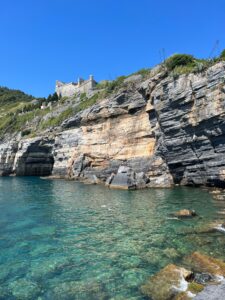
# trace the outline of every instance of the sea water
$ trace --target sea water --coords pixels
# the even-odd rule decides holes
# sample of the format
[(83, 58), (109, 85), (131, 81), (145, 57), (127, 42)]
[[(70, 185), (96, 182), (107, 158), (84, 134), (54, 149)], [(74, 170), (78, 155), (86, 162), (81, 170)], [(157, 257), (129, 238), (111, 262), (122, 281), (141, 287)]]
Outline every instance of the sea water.
[[(171, 189), (152, 189), (136, 191), (122, 191), (110, 190), (102, 186), (86, 185), (72, 181), (56, 180), (44, 180), (34, 177), (0, 178), (0, 299), (36, 299), (40, 300), (49, 299), (56, 299), (101, 300), (105, 299), (118, 300), (141, 300), (146, 299), (140, 290), (141, 285), (151, 276), (169, 263), (181, 264), (185, 256), (194, 251), (199, 251), (220, 258), (225, 258), (225, 233), (207, 230), (212, 222), (219, 220), (225, 216), (217, 213), (225, 208), (225, 201), (216, 201), (208, 191), (197, 188), (178, 187)], [(171, 214), (183, 208), (194, 209), (199, 214), (197, 218), (181, 220), (171, 217)]]

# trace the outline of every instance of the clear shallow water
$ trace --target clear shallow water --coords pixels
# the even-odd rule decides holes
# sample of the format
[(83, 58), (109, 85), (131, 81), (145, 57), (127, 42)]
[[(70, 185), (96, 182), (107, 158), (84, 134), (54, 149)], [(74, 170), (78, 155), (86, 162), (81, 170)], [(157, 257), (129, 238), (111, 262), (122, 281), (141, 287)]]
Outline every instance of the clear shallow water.
[[(31, 178), (0, 178), (0, 299), (36, 299), (40, 300), (49, 299), (60, 300), (64, 299), (93, 300), (97, 299), (132, 300), (145, 300), (139, 289), (147, 278), (169, 263), (179, 263), (184, 256), (193, 251), (198, 250), (224, 259), (225, 234), (221, 233), (196, 233), (199, 229), (203, 228), (212, 221), (224, 217), (217, 212), (225, 208), (224, 201), (214, 200), (208, 192), (200, 189), (185, 188), (145, 190), (137, 191), (121, 191), (109, 190), (101, 186), (84, 185), (79, 183), (57, 180), (53, 181)], [(180, 221), (169, 218), (169, 214), (183, 208), (189, 208), (194, 209), (200, 214), (201, 218)]]

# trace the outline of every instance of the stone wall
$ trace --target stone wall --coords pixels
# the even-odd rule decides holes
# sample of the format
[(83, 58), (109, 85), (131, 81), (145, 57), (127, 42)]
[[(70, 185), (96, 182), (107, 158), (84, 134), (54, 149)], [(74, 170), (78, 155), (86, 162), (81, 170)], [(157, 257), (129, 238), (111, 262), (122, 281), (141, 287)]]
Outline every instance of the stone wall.
[(55, 90), (59, 97), (71, 97), (76, 94), (81, 93), (87, 93), (87, 94), (91, 91), (92, 91), (96, 84), (96, 83), (91, 75), (90, 78), (87, 80), (80, 83), (72, 83), (74, 82), (69, 83), (65, 83), (58, 81), (56, 83), (56, 90)]

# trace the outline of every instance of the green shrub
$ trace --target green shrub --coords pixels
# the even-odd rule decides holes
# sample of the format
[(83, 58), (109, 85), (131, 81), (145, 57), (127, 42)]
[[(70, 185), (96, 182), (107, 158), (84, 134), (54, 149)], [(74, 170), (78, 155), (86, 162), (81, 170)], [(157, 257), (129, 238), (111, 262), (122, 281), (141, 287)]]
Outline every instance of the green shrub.
[(225, 61), (225, 49), (221, 52), (220, 57), (223, 61), (224, 59)]
[(28, 102), (33, 100), (35, 98), (31, 96), (26, 94), (19, 90), (15, 90), (9, 89), (5, 87), (0, 87), (0, 103), (2, 104), (9, 103)]
[(193, 56), (192, 55), (184, 54), (175, 54), (167, 59), (165, 63), (167, 68), (169, 71), (173, 71), (176, 67), (185, 66), (186, 66), (190, 67), (194, 65), (195, 60)]
[(24, 136), (26, 136), (31, 134), (31, 129), (26, 129), (22, 131), (21, 134), (22, 138)]
[(83, 93), (81, 93), (80, 97), (80, 101), (85, 101), (87, 98), (87, 96), (85, 92)]
[(62, 124), (62, 122), (70, 117), (74, 114), (74, 112), (73, 108), (70, 107), (64, 111), (57, 116), (56, 117), (52, 117), (48, 119), (45, 121), (41, 122), (40, 127), (41, 129), (45, 129), (49, 127), (56, 127)]
[(70, 107), (57, 116), (55, 117), (49, 118), (48, 120), (44, 121), (40, 124), (40, 128), (43, 129), (45, 129), (49, 127), (55, 127), (60, 126), (63, 122), (64, 121), (77, 113), (88, 108), (89, 107), (93, 105), (102, 97), (102, 93), (98, 92), (100, 93), (97, 93), (90, 98), (86, 98), (86, 94), (84, 93), (82, 97), (83, 101), (82, 101), (74, 108)]
[(130, 75), (130, 76), (133, 75), (142, 75), (144, 78), (150, 74), (151, 69), (149, 68), (143, 68), (138, 71)]
[(59, 99), (60, 103), (64, 103), (70, 98), (66, 96), (65, 96), (63, 97), (62, 97)]
[(0, 135), (1, 135), (7, 132), (12, 133), (12, 132), (23, 131), (26, 127), (28, 123), (32, 121), (35, 117), (41, 117), (50, 112), (49, 108), (48, 108), (44, 110), (39, 109), (21, 114), (16, 113), (12, 113), (12, 112), (5, 115), (0, 118)]
[(107, 80), (103, 80), (99, 82), (98, 82), (96, 86), (95, 85), (95, 89), (99, 90), (102, 89), (106, 89), (110, 83), (111, 82)]
[(59, 100), (58, 94), (56, 92), (54, 93), (49, 95), (47, 99), (45, 100), (48, 102), (54, 102)]
[(94, 94), (91, 98), (84, 100), (77, 105), (79, 106), (76, 106), (75, 111), (76, 113), (80, 111), (84, 110), (93, 105), (100, 99), (101, 99), (102, 93), (98, 92), (99, 93)]
[(121, 76), (112, 81), (108, 83), (108, 84), (106, 89), (108, 93), (111, 93), (117, 90), (121, 87), (122, 87), (123, 84), (125, 79), (128, 77), (126, 76)]

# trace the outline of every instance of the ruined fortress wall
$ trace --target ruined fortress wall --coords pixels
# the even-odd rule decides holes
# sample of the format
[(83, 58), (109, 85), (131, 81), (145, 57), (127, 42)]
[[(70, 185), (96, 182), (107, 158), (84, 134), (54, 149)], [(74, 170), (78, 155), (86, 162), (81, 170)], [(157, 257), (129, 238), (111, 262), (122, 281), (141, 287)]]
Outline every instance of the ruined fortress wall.
[(56, 93), (59, 95), (57, 96), (66, 97), (70, 97), (72, 96), (79, 91), (76, 85), (75, 85), (71, 83), (67, 84), (65, 84), (60, 86), (56, 86)]
[(92, 80), (94, 79), (90, 79), (82, 83), (78, 89), (79, 89), (80, 93), (87, 93), (87, 95), (89, 91), (92, 90), (95, 85), (94, 81)]
[(79, 85), (80, 84), (69, 83), (65, 84), (61, 83), (57, 83), (56, 86), (56, 93), (59, 95), (57, 96), (66, 97), (70, 97), (77, 93), (87, 93), (87, 94), (93, 89), (96, 84), (92, 77), (90, 79), (83, 82)]

